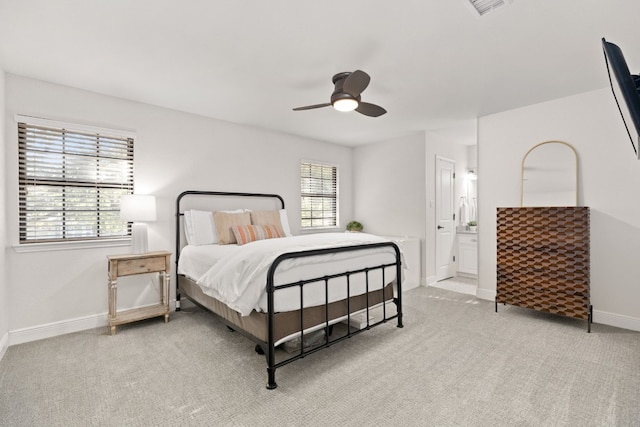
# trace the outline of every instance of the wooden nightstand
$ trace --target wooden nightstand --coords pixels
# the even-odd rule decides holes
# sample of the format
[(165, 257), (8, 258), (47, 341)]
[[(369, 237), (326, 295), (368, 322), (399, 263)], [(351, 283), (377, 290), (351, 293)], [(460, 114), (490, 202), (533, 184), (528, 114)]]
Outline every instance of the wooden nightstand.
[[(158, 251), (149, 253), (118, 255), (108, 256), (109, 319), (111, 334), (115, 335), (117, 325), (164, 315), (165, 323), (169, 321), (169, 290), (171, 253), (167, 251)], [(117, 277), (159, 272), (160, 282), (160, 302), (154, 305), (117, 312)]]

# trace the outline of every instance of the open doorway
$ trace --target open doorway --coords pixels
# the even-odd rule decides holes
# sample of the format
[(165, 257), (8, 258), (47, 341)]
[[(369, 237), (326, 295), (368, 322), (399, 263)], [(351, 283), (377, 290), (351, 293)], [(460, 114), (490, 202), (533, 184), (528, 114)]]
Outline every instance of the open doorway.
[[(442, 262), (439, 258), (444, 256), (444, 249), (437, 244), (443, 240), (438, 232), (436, 240), (436, 282), (431, 285), (457, 292), (475, 295), (477, 291), (478, 279), (478, 236), (477, 232), (478, 222), (478, 189), (477, 145), (466, 146), (453, 161), (456, 170), (453, 198), (453, 210), (454, 218), (451, 245), (452, 270), (447, 274), (441, 274), (444, 270)], [(448, 203), (449, 201), (438, 196), (438, 190), (441, 186), (442, 176), (439, 157), (438, 156), (435, 174), (436, 187), (436, 226), (440, 225), (440, 218), (442, 211), (437, 206)]]

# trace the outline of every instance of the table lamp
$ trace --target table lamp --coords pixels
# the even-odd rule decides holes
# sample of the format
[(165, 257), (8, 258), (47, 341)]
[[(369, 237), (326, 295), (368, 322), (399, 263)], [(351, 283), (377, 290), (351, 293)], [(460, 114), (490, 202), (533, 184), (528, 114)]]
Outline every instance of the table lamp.
[(125, 221), (132, 222), (132, 241), (133, 253), (138, 254), (148, 252), (148, 241), (147, 222), (156, 220), (156, 203), (155, 196), (149, 195), (130, 194), (126, 195), (122, 195), (120, 205), (120, 218)]

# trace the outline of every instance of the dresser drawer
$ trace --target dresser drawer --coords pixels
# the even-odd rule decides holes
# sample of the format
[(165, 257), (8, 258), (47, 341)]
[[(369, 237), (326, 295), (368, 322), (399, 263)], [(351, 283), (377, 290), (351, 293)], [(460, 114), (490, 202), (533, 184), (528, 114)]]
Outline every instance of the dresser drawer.
[(556, 251), (565, 249), (570, 250), (584, 247), (589, 241), (589, 236), (584, 233), (552, 230), (522, 227), (516, 230), (499, 229), (497, 233), (498, 243), (506, 247), (530, 247), (542, 250)]
[(585, 251), (563, 252), (556, 253), (552, 252), (542, 252), (529, 248), (520, 248), (517, 250), (512, 250), (498, 249), (497, 254), (497, 258), (502, 265), (523, 266), (536, 266), (575, 270), (588, 270), (590, 266), (589, 254)]
[(589, 269), (576, 269), (569, 266), (565, 268), (556, 268), (552, 265), (543, 266), (534, 264), (528, 265), (511, 265), (499, 264), (497, 270), (497, 281), (499, 285), (506, 284), (517, 284), (524, 287), (534, 287), (544, 289), (555, 289), (562, 290), (566, 289), (571, 292), (578, 291), (583, 292), (589, 289), (590, 276)]
[(578, 293), (572, 294), (564, 292), (549, 292), (544, 290), (520, 287), (515, 286), (513, 287), (501, 287), (498, 291), (496, 297), (496, 303), (503, 304), (508, 304), (556, 314), (560, 314), (581, 319), (587, 320), (589, 315), (589, 296)]
[(569, 228), (584, 227), (586, 223), (588, 230), (589, 214), (589, 207), (550, 207), (499, 207), (497, 210), (499, 225), (504, 224), (511, 228), (521, 225), (530, 227), (563, 228)]
[(498, 278), (500, 285), (497, 289), (498, 293), (503, 289), (509, 290), (510, 292), (514, 289), (521, 293), (532, 292), (545, 292), (551, 294), (557, 294), (579, 295), (588, 296), (590, 292), (589, 281), (587, 280), (569, 282), (563, 277), (548, 277), (542, 278), (538, 275), (526, 274), (511, 275), (499, 273)]

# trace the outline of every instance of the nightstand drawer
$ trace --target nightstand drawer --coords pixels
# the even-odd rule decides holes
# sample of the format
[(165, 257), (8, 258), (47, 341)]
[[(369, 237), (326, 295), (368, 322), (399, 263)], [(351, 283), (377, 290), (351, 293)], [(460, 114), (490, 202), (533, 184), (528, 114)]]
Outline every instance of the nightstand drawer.
[(161, 271), (167, 270), (166, 262), (164, 257), (159, 257), (154, 257), (129, 260), (123, 260), (118, 262), (117, 271), (118, 276), (123, 276)]

